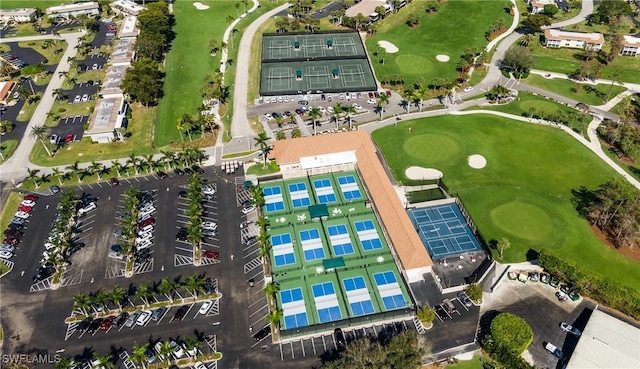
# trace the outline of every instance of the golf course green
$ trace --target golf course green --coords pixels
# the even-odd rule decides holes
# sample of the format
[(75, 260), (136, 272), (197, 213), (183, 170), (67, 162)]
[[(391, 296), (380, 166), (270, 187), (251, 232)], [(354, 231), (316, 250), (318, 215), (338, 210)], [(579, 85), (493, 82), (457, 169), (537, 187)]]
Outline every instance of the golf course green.
[[(537, 249), (549, 248), (598, 273), (604, 273), (603, 265), (607, 265), (606, 274), (624, 284), (639, 289), (640, 265), (606, 248), (593, 233), (587, 221), (580, 216), (574, 206), (575, 192), (584, 187), (594, 189), (617, 174), (586, 148), (561, 130), (492, 116), (453, 116), (449, 115), (408, 121), (376, 130), (372, 134), (395, 178), (401, 182), (406, 181), (405, 170), (411, 166), (435, 168), (443, 172), (443, 180), (452, 196), (459, 196), (486, 241), (507, 237), (512, 246), (505, 252), (503, 262), (517, 262), (535, 258)], [(473, 169), (467, 164), (468, 157), (474, 154), (484, 155), (488, 165), (482, 169)]]

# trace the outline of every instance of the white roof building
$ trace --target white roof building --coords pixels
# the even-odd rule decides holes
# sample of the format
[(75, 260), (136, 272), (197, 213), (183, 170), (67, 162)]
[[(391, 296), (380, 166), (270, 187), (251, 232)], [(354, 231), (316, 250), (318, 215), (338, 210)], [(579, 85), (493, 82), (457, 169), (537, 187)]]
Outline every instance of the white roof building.
[(46, 9), (46, 13), (49, 17), (56, 18), (64, 18), (75, 17), (86, 14), (87, 15), (95, 15), (99, 14), (99, 6), (98, 2), (83, 2), (79, 3), (50, 7)]
[(104, 98), (98, 101), (96, 108), (90, 119), (90, 123), (88, 128), (86, 134), (91, 137), (92, 141), (100, 143), (109, 143), (120, 137), (117, 130), (121, 128), (126, 116), (127, 106), (122, 95), (116, 97)]
[(547, 5), (552, 5), (556, 7), (557, 7), (556, 1), (554, 0), (531, 0), (530, 3), (531, 9), (531, 13), (534, 14), (540, 13), (544, 13), (544, 6)]
[(133, 38), (137, 37), (139, 33), (139, 29), (137, 27), (137, 17), (132, 15), (131, 15), (124, 18), (122, 22), (119, 35), (120, 38)]
[(623, 47), (621, 51), (621, 55), (636, 56), (640, 53), (640, 38), (632, 36), (626, 35), (623, 38)]
[(555, 29), (545, 29), (545, 47), (562, 47), (577, 48), (597, 51), (601, 49), (605, 41), (604, 36), (600, 33), (594, 33), (572, 32)]
[(13, 21), (19, 23), (30, 22), (36, 19), (36, 8), (21, 8), (19, 9), (0, 9), (0, 20), (6, 22)]
[(138, 4), (132, 1), (126, 0), (117, 0), (110, 4), (111, 8), (117, 13), (122, 12), (132, 15), (137, 16), (141, 11), (145, 9), (145, 7)]
[(567, 369), (598, 368), (609, 368), (613, 369), (630, 368), (640, 368), (640, 329), (596, 309), (591, 316), (566, 367)]

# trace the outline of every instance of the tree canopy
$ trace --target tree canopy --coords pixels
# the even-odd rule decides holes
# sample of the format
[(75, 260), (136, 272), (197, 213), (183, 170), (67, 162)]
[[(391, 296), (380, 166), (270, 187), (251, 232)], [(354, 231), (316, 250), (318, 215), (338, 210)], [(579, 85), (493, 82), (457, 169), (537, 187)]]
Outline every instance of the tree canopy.
[(492, 321), (490, 327), (491, 335), (497, 344), (504, 347), (513, 353), (520, 354), (530, 345), (533, 339), (533, 331), (527, 322), (522, 318), (510, 313), (499, 313)]
[(628, 15), (632, 14), (632, 10), (630, 6), (627, 1), (623, 0), (609, 0), (605, 1), (598, 2), (598, 6), (595, 12), (589, 16), (589, 23), (609, 23), (615, 17)]
[(528, 48), (520, 46), (516, 46), (511, 48), (506, 51), (504, 58), (502, 61), (502, 66), (509, 68), (522, 73), (528, 72), (534, 63), (534, 59), (531, 50)]
[(527, 17), (522, 23), (523, 26), (530, 29), (533, 32), (539, 32), (542, 30), (542, 26), (549, 26), (551, 23), (551, 19), (547, 15), (543, 14), (532, 14)]
[(146, 106), (156, 103), (162, 96), (163, 79), (163, 74), (160, 70), (157, 62), (147, 58), (142, 58), (133, 62), (131, 68), (129, 68), (122, 82), (122, 90), (134, 101), (140, 102)]

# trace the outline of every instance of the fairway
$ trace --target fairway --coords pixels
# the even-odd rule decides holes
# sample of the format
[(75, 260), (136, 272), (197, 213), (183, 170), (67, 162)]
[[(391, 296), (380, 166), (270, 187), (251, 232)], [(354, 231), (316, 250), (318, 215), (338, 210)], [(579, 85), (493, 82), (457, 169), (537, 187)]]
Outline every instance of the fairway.
[[(505, 10), (505, 3), (497, 1), (456, 1), (440, 2), (438, 13), (431, 15), (425, 12), (426, 1), (413, 1), (398, 13), (378, 22), (378, 30), (374, 36), (367, 38), (366, 45), (377, 79), (400, 74), (404, 76), (407, 84), (412, 83), (421, 76), (427, 84), (436, 78), (454, 79), (457, 75), (456, 66), (465, 49), (476, 47), (481, 50), (488, 44), (485, 35), (492, 23), (501, 19), (508, 28), (513, 19)], [(398, 53), (384, 53), (384, 64), (382, 64), (382, 55), (373, 55), (380, 49), (377, 42), (382, 40), (390, 42), (400, 48)], [(408, 28), (405, 23), (410, 14), (420, 14), (420, 25), (412, 30)], [(440, 54), (450, 56), (449, 62), (438, 62), (435, 57)]]
[(449, 161), (457, 157), (460, 153), (461, 149), (461, 145), (454, 136), (438, 134), (423, 134), (413, 136), (407, 139), (402, 146), (405, 152), (411, 156), (419, 159), (425, 156), (429, 157), (433, 163), (440, 163), (445, 161)]
[[(198, 10), (194, 7), (192, 2), (175, 2), (173, 6), (175, 18), (175, 24), (174, 28), (175, 36), (166, 59), (164, 89), (164, 97), (159, 102), (154, 140), (156, 147), (162, 147), (174, 142), (180, 142), (180, 134), (176, 126), (177, 120), (184, 114), (196, 114), (202, 103), (200, 89), (204, 83), (205, 75), (212, 75), (219, 67), (221, 52), (212, 57), (209, 52), (209, 40), (216, 39), (220, 44), (224, 31), (229, 25), (224, 19), (228, 16), (236, 17), (235, 2), (213, 0), (205, 2), (210, 8), (206, 10)], [(240, 38), (236, 36), (236, 44)]]
[[(408, 121), (374, 131), (372, 135), (396, 179), (406, 182), (405, 169), (411, 166), (435, 167), (444, 173), (443, 180), (449, 188), (450, 194), (458, 195), (486, 240), (507, 237), (511, 243), (511, 248), (505, 251), (505, 262), (518, 262), (533, 257), (532, 250), (549, 248), (599, 273), (605, 264), (608, 276), (634, 288), (639, 288), (640, 272), (639, 265), (626, 259), (602, 245), (592, 232), (586, 220), (580, 217), (572, 203), (574, 191), (584, 186), (592, 190), (614, 176), (614, 172), (587, 149), (560, 130), (491, 116), (445, 116)], [(466, 165), (467, 157), (472, 154), (480, 154), (486, 157), (489, 165), (481, 170), (475, 170)], [(453, 140), (460, 150), (433, 149), (439, 135), (440, 141)], [(449, 151), (447, 159), (439, 152)]]
[(566, 79), (544, 78), (543, 76), (531, 74), (524, 82), (528, 84), (548, 90), (571, 99), (577, 100), (586, 104), (595, 106), (604, 104), (607, 100), (607, 96), (610, 100), (618, 94), (626, 90), (626, 88), (618, 85), (602, 84), (595, 85), (584, 83), (579, 86), (574, 82)]

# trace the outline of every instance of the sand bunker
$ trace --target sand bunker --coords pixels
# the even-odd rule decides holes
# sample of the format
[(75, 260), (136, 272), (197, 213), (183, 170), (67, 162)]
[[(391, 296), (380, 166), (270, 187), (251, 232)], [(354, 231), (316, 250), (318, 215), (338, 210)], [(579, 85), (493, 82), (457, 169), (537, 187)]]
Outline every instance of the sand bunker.
[(196, 8), (196, 9), (200, 10), (204, 10), (209, 9), (209, 6), (204, 4), (200, 2), (194, 2), (193, 4)]
[(415, 166), (413, 166), (406, 169), (405, 174), (409, 179), (418, 180), (425, 179), (438, 179), (443, 177), (443, 173), (437, 169), (431, 168), (426, 168)]
[(475, 169), (481, 169), (485, 167), (487, 163), (486, 158), (481, 155), (472, 155), (468, 157), (468, 162), (469, 166)]
[(450, 59), (451, 58), (447, 55), (440, 54), (436, 56), (436, 59), (441, 62), (448, 62)]
[(395, 45), (387, 41), (381, 40), (382, 41), (378, 41), (378, 45), (381, 47), (385, 49), (386, 53), (397, 53), (399, 50)]

